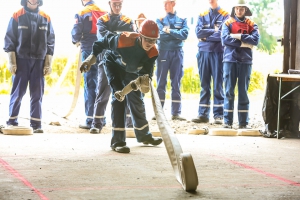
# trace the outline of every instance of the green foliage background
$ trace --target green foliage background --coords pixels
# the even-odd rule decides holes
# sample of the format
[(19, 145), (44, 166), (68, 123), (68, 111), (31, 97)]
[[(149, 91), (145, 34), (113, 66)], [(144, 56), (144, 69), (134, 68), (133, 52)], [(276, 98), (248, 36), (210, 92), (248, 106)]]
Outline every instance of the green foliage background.
[[(251, 0), (253, 1), (249, 1), (249, 6), (253, 16), (252, 17), (253, 20), (258, 26), (260, 34), (260, 42), (258, 46), (258, 49), (269, 53), (270, 54), (274, 53), (276, 51), (277, 43), (277, 37), (271, 34), (270, 32), (270, 28), (275, 25), (279, 25), (282, 24), (282, 17), (275, 11), (280, 9), (279, 0)], [(280, 33), (281, 36), (283, 32), (283, 28), (276, 33)]]
[[(196, 66), (191, 66), (184, 69), (184, 75), (182, 81), (181, 90), (183, 94), (183, 99), (190, 94), (200, 94), (200, 81), (198, 73), (198, 70)], [(63, 70), (67, 63), (68, 58), (64, 57), (55, 57), (55, 58), (52, 64), (52, 72), (50, 76), (46, 76), (46, 81), (45, 94), (49, 93), (53, 88), (57, 82)], [(77, 67), (77, 62), (74, 62), (71, 67), (60, 87), (58, 93), (73, 94), (76, 79)], [(11, 75), (9, 71), (6, 66), (6, 61), (0, 68), (0, 94), (8, 94), (10, 93), (12, 81), (11, 80)], [(252, 71), (251, 80), (249, 90), (250, 93), (256, 90), (262, 90), (264, 85), (264, 78), (263, 74), (257, 71)], [(171, 89), (170, 81), (168, 77), (167, 90), (170, 91)], [(166, 97), (170, 99), (170, 92), (168, 92)], [(156, 87), (156, 81), (154, 77), (153, 82)], [(81, 87), (83, 87), (83, 79), (81, 79)]]

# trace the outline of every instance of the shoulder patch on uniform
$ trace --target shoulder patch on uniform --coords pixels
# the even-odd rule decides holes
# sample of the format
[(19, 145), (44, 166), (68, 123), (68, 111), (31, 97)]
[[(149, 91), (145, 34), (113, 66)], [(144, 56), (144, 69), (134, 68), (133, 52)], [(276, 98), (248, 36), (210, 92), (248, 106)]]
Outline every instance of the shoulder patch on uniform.
[(158, 56), (158, 51), (155, 45), (150, 49), (150, 50), (146, 52), (149, 58), (154, 58), (152, 57)]
[(100, 20), (104, 22), (108, 22), (110, 19), (109, 14), (108, 13), (104, 15), (99, 18), (99, 20)]
[(19, 22), (18, 21), (18, 18), (27, 12), (24, 10), (26, 9), (22, 8), (21, 9), (14, 13), (12, 17), (16, 20), (15, 21)]
[(78, 15), (81, 16), (91, 12), (91, 11), (88, 7), (84, 7), (84, 9), (79, 12)]
[(119, 37), (118, 44), (118, 48), (120, 48), (131, 47), (135, 45), (135, 42), (137, 38), (135, 37), (127, 37), (126, 34), (121, 34)]
[(39, 14), (45, 18), (46, 18), (49, 23), (50, 21), (50, 16), (45, 13), (46, 12), (40, 11), (39, 10)]
[(201, 13), (200, 14), (201, 18), (202, 17), (206, 15), (209, 14), (209, 10), (207, 10)]
[(126, 23), (130, 24), (132, 20), (128, 17), (124, 15), (121, 15), (120, 20), (125, 22)]
[(100, 8), (94, 4), (90, 4), (88, 8), (92, 11), (106, 12), (104, 13), (108, 12), (107, 11), (103, 9)]
[(226, 26), (228, 26), (234, 22), (237, 21), (232, 17), (231, 17), (225, 21)]
[(253, 21), (248, 18), (246, 18), (245, 22), (249, 25), (253, 27), (255, 23), (253, 22), (255, 21)]
[(219, 13), (223, 16), (227, 16), (229, 13), (221, 8), (221, 9), (218, 10)]

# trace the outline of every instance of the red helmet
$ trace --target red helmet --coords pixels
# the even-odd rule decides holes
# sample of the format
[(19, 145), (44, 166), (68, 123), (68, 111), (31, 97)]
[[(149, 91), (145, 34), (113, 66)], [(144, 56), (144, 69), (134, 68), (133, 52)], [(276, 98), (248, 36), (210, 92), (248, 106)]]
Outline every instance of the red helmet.
[(141, 35), (147, 38), (154, 39), (158, 39), (159, 37), (159, 30), (157, 25), (153, 20), (145, 19), (142, 23), (140, 27), (139, 31)]

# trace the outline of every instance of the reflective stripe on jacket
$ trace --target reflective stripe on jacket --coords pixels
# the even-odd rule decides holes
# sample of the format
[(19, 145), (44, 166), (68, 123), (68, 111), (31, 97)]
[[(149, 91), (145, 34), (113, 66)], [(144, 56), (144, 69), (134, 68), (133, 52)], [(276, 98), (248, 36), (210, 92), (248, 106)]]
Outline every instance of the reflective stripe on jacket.
[(9, 22), (7, 30), (4, 41), (4, 51), (7, 52), (16, 51), (16, 58), (35, 59), (45, 59), (46, 54), (53, 55), (54, 51), (55, 40), (55, 36), (51, 21), (49, 16), (38, 8), (36, 10), (32, 11), (25, 7), (15, 12)]

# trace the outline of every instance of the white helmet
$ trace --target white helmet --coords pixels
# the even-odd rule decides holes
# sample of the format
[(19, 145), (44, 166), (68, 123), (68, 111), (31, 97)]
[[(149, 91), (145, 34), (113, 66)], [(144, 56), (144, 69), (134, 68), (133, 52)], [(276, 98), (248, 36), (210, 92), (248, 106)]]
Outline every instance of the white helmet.
[(250, 10), (246, 1), (247, 0), (237, 0), (237, 3), (234, 4), (232, 8), (231, 17), (234, 17), (235, 13), (235, 7), (240, 6), (246, 7), (245, 17), (246, 16), (252, 16), (252, 12)]

